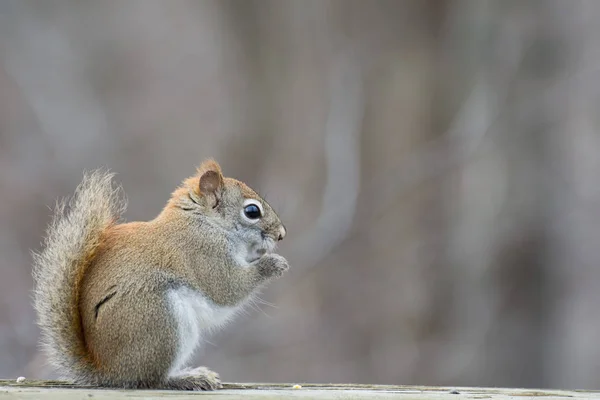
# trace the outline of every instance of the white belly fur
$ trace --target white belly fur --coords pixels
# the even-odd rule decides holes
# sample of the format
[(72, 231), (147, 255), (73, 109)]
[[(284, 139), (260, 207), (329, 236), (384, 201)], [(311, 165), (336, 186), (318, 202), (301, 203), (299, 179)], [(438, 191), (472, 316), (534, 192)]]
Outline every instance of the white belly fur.
[(216, 305), (201, 293), (192, 289), (184, 287), (167, 291), (167, 299), (172, 308), (174, 316), (176, 320), (179, 339), (179, 346), (176, 358), (170, 370), (169, 375), (176, 375), (185, 365), (190, 359), (200, 342), (202, 335), (220, 327), (226, 323), (233, 317), (237, 307), (224, 307)]

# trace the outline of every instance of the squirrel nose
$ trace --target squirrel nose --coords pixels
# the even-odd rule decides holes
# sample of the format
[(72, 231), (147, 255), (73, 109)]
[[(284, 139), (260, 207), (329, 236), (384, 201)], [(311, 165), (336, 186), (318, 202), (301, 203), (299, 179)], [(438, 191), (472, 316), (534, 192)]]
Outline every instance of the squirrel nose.
[(284, 226), (282, 225), (279, 230), (279, 231), (278, 241), (282, 241), (286, 234), (286, 230)]

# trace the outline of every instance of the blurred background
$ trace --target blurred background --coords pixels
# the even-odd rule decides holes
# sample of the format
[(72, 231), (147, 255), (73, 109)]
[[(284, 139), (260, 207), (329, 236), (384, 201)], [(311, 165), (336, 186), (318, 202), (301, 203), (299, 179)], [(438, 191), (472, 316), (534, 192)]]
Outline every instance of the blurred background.
[(150, 219), (159, 213), (172, 190), (206, 157), (215, 156), (227, 175), (241, 179), (265, 194), (289, 228), (280, 252), (289, 259), (293, 269), (262, 294), (263, 301), (205, 345), (194, 361), (220, 372), (225, 381), (323, 382), (583, 388), (600, 389), (600, 134), (600, 1), (525, 0), (303, 1), (278, 0), (160, 1), (0, 0), (0, 377), (54, 377), (37, 347), (38, 333), (31, 304), (31, 248), (38, 250), (56, 198), (70, 195), (87, 169), (106, 166), (117, 172), (130, 201), (126, 220)]

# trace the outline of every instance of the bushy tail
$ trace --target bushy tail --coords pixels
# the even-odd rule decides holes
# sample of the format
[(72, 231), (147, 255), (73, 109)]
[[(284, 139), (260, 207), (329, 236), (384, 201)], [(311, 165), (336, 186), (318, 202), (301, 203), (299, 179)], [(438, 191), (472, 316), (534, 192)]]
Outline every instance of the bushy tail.
[(118, 221), (125, 208), (125, 202), (122, 197), (120, 187), (114, 187), (112, 182), (113, 174), (103, 170), (97, 170), (85, 175), (72, 198), (61, 202), (57, 205), (53, 219), (48, 228), (42, 251), (34, 254), (33, 273), (35, 283), (34, 296), (34, 303), (42, 336), (42, 343), (51, 363), (61, 374), (63, 378), (89, 383), (94, 373), (83, 335), (81, 321), (78, 307), (80, 282), (87, 266), (92, 259), (99, 245), (103, 232)]

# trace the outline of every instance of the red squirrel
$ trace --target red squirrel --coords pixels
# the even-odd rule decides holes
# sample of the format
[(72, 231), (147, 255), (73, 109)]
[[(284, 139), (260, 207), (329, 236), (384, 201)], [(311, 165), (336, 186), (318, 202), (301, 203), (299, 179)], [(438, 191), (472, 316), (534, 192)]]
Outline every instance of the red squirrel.
[(286, 229), (271, 206), (253, 190), (240, 181), (223, 176), (220, 165), (213, 160), (205, 160), (194, 175), (187, 179), (176, 189), (160, 214), (149, 222), (120, 223), (125, 206), (120, 187), (114, 186), (112, 173), (100, 169), (85, 175), (70, 201), (60, 203), (49, 226), (42, 251), (34, 254), (34, 302), (42, 335), (42, 342), (51, 363), (63, 377), (78, 384), (111, 387), (192, 390), (213, 390), (222, 387), (218, 374), (204, 367), (186, 368), (187, 363), (203, 337), (232, 319), (257, 290), (290, 268), (286, 259), (275, 253), (276, 243), (285, 237)]

